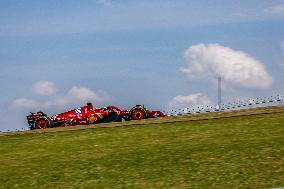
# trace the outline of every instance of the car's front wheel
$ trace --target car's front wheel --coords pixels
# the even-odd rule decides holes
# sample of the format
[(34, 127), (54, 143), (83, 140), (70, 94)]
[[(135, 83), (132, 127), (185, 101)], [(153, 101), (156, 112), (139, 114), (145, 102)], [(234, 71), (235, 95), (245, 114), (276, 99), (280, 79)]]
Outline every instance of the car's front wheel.
[(148, 117), (147, 113), (147, 109), (144, 106), (138, 105), (134, 107), (130, 110), (130, 115), (131, 119), (136, 120), (146, 119)]

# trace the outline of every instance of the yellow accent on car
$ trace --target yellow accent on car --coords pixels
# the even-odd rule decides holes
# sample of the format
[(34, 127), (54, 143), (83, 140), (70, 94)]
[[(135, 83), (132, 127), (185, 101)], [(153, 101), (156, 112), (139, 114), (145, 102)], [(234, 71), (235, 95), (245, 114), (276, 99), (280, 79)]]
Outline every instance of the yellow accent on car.
[(92, 123), (93, 123), (98, 119), (94, 116), (92, 114), (89, 118), (89, 122)]

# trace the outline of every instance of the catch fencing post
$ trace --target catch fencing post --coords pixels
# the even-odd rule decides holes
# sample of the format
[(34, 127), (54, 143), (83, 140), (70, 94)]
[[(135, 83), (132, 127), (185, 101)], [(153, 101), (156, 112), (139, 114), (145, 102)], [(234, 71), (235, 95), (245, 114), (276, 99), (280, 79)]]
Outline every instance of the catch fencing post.
[(222, 99), (221, 94), (221, 78), (219, 75), (218, 80), (218, 104), (220, 111), (222, 108), (221, 102), (222, 104), (221, 97)]

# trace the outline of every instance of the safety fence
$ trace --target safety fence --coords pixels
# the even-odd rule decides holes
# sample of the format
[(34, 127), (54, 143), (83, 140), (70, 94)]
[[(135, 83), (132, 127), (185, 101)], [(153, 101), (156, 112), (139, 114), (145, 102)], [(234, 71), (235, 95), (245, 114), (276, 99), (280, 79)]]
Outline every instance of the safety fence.
[(173, 109), (169, 111), (164, 111), (164, 113), (165, 113), (172, 116), (178, 115), (191, 114), (195, 114), (206, 113), (215, 112), (226, 111), (242, 109), (246, 109), (258, 107), (269, 106), (278, 105), (282, 105), (284, 104), (284, 100), (283, 95), (277, 95), (275, 96), (266, 97), (254, 98), (244, 99), (233, 102), (224, 103), (219, 106), (220, 105), (212, 106), (204, 106), (186, 107), (177, 109)]
[[(239, 100), (234, 102), (230, 102), (221, 104), (221, 106), (218, 105), (214, 106), (204, 106), (186, 107), (177, 109), (173, 109), (169, 111), (162, 111), (166, 114), (172, 116), (182, 115), (191, 114), (201, 114), (213, 112), (220, 112), (234, 110), (244, 109), (248, 109), (258, 107), (272, 106), (279, 105), (284, 105), (284, 99), (283, 95), (278, 95), (274, 96), (257, 98), (251, 98)], [(0, 132), (13, 132), (29, 130), (29, 127), (23, 127), (25, 128), (15, 129), (4, 129), (0, 130)]]

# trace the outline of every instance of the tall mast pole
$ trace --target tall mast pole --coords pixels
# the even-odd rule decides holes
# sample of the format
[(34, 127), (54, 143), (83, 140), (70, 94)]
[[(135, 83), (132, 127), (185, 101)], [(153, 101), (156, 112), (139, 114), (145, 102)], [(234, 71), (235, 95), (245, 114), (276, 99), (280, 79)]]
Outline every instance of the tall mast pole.
[(221, 78), (219, 75), (218, 80), (218, 103), (219, 109), (220, 111), (222, 107), (221, 106), (222, 103), (221, 98), (222, 98), (221, 93)]

